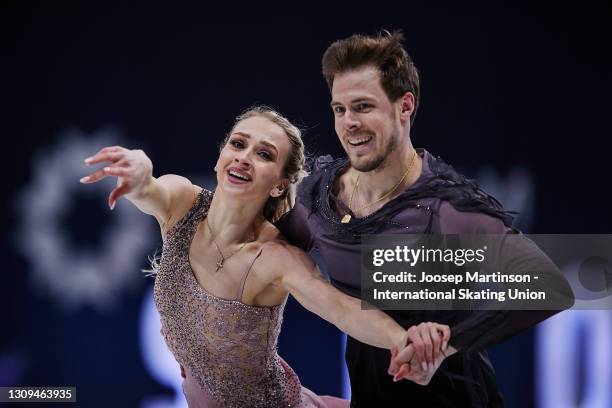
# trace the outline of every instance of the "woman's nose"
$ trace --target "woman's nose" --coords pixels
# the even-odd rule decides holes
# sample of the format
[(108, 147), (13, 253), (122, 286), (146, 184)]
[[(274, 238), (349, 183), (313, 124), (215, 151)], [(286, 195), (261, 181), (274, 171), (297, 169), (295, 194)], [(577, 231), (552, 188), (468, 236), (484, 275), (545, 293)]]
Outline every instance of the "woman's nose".
[(250, 167), (251, 165), (251, 161), (250, 152), (245, 149), (240, 152), (235, 156), (234, 161), (237, 163), (246, 167)]

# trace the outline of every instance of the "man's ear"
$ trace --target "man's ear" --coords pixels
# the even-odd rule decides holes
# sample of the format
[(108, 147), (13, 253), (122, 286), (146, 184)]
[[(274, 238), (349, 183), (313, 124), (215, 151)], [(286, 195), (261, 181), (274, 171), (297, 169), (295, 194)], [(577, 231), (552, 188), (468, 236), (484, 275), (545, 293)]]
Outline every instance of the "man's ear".
[(414, 111), (415, 102), (415, 98), (412, 92), (408, 91), (400, 99), (401, 103), (400, 108), (400, 118), (402, 122), (410, 121), (411, 116)]

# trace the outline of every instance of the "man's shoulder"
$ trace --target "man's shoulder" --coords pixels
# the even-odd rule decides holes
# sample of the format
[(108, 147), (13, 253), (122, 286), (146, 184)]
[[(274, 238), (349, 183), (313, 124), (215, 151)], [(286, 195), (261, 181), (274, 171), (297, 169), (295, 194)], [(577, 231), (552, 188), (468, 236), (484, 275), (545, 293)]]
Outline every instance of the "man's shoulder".
[(317, 157), (313, 160), (312, 167), (313, 173), (320, 171), (322, 171), (331, 166), (335, 163), (337, 163), (343, 160), (342, 158), (334, 158), (330, 154), (326, 155), (322, 155)]
[(440, 233), (445, 234), (479, 233), (492, 234), (501, 234), (509, 231), (512, 229), (507, 227), (501, 219), (492, 215), (479, 211), (463, 211), (458, 209), (449, 201), (441, 199), (438, 212), (439, 219)]
[(318, 157), (312, 161), (310, 174), (297, 186), (297, 197), (296, 201), (310, 210), (316, 198), (323, 194), (328, 190), (324, 186), (332, 182), (337, 169), (341, 167), (346, 163), (347, 159), (343, 158), (334, 159), (331, 155), (326, 155)]
[(314, 178), (318, 179), (329, 171), (333, 173), (340, 167), (344, 166), (348, 162), (347, 158), (334, 158), (330, 155), (323, 155), (315, 158), (310, 161), (310, 174), (303, 180), (306, 182), (302, 182), (302, 185), (307, 185), (306, 181), (312, 180)]

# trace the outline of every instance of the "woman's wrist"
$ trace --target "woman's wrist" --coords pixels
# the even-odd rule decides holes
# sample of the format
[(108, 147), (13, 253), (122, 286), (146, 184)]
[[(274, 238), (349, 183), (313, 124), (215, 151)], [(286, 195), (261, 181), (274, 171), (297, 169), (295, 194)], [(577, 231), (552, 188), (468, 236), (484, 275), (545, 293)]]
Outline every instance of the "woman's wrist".
[(390, 335), (390, 348), (393, 346), (398, 346), (396, 347), (403, 348), (406, 344), (406, 340), (407, 338), (406, 334), (406, 330), (405, 330), (398, 325), (396, 324), (394, 325), (397, 327), (393, 327), (389, 333)]
[(152, 175), (147, 178), (138, 186), (134, 190), (130, 195), (129, 193), (129, 198), (139, 201), (140, 200), (144, 200), (150, 195), (154, 188), (156, 188), (156, 183), (157, 181)]

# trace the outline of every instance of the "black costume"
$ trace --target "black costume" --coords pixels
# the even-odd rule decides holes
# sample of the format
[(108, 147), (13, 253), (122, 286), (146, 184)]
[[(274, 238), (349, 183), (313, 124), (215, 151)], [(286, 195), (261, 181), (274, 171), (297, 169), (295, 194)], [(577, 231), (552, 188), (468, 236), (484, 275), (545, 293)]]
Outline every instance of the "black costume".
[[(312, 173), (300, 186), (295, 207), (276, 224), (290, 242), (309, 252), (315, 245), (320, 252), (332, 284), (342, 291), (355, 297), (360, 297), (360, 234), (399, 233), (467, 234), (471, 233), (514, 234), (519, 232), (511, 228), (512, 214), (502, 209), (500, 203), (441, 160), (424, 150), (416, 149), (423, 160), (422, 174), (412, 186), (378, 210), (362, 219), (354, 217), (348, 225), (340, 222), (342, 215), (351, 211), (331, 193), (334, 181), (349, 165), (347, 158), (334, 160), (329, 156), (318, 158)], [(351, 407), (366, 407), (407, 406), (412, 407), (503, 407), (503, 401), (496, 382), (494, 370), (487, 356), (485, 348), (500, 342), (558, 312), (553, 310), (535, 311), (385, 311), (405, 328), (427, 321), (448, 324), (451, 328), (451, 345), (458, 349), (458, 353), (446, 359), (426, 387), (407, 381), (394, 382), (387, 372), (390, 356), (388, 351), (364, 344), (350, 337), (347, 338), (346, 360), (350, 375), (352, 391)]]

